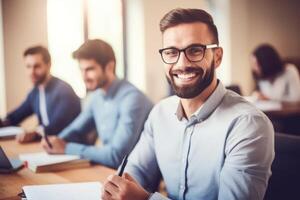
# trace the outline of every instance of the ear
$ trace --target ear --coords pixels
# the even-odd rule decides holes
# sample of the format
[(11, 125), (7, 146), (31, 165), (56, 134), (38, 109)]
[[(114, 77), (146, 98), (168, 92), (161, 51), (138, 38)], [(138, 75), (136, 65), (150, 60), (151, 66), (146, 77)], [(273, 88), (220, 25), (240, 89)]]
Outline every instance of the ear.
[(51, 62), (50, 62), (48, 64), (47, 62), (47, 66), (50, 73), (51, 67)]
[(111, 62), (108, 62), (105, 68), (105, 71), (111, 74), (115, 74), (115, 62), (113, 61), (109, 61)]
[(222, 61), (223, 54), (223, 50), (222, 47), (219, 47), (215, 49), (214, 52), (214, 59), (215, 57), (214, 62), (216, 63), (214, 63), (216, 68), (218, 68), (220, 65)]

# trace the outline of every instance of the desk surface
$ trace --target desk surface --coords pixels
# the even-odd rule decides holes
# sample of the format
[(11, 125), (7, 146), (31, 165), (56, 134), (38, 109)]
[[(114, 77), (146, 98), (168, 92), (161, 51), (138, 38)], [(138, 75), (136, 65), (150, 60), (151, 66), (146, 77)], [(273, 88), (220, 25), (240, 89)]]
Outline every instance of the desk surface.
[(296, 117), (300, 116), (300, 102), (294, 103), (283, 102), (282, 104), (281, 102), (282, 108), (278, 110), (274, 110), (264, 111), (266, 114), (267, 115), (272, 118), (279, 118), (292, 117)]
[[(57, 172), (43, 173), (35, 173), (28, 169), (24, 168), (16, 173), (8, 174), (0, 174), (0, 199), (20, 199), (16, 196), (21, 190), (22, 187), (26, 185), (49, 184), (63, 183), (78, 182), (99, 181), (104, 182), (108, 175), (115, 173), (115, 170), (99, 165), (95, 165), (87, 168), (75, 169)], [(4, 150), (8, 157), (17, 157), (19, 153), (29, 153), (41, 151), (42, 149), (39, 143), (21, 144), (17, 143), (13, 138), (9, 140), (0, 140), (0, 145)]]

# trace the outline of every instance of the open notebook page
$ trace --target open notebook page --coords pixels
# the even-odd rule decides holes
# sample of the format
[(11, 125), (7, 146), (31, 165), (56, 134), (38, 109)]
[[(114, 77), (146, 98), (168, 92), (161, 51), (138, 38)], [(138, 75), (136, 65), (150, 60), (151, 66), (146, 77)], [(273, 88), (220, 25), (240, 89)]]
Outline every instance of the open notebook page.
[(33, 164), (38, 166), (43, 165), (53, 164), (65, 162), (76, 160), (80, 159), (80, 157), (76, 155), (51, 155), (46, 152), (39, 152), (37, 153), (31, 153), (21, 154), (19, 155), (19, 159), (23, 161), (27, 161), (28, 163)]
[(81, 183), (59, 184), (44, 185), (24, 186), (23, 189), (27, 200), (65, 200), (69, 199), (76, 200), (81, 200), (85, 199), (92, 200), (98, 200), (101, 198), (101, 194), (102, 184), (99, 182), (83, 182), (85, 183)]

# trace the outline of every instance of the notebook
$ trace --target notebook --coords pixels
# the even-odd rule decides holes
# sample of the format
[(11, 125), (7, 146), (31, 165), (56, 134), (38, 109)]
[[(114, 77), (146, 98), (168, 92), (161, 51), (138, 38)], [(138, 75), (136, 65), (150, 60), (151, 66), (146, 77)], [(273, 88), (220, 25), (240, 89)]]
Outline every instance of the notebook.
[(8, 138), (16, 136), (18, 134), (25, 133), (24, 129), (20, 128), (22, 127), (12, 126), (8, 126), (10, 127), (6, 127), (0, 128), (0, 138)]
[(88, 199), (89, 200), (98, 200), (101, 198), (102, 184), (99, 182), (83, 182), (81, 183), (58, 184), (43, 185), (39, 185), (25, 186), (24, 185), (23, 190), (27, 200), (67, 200), (67, 199), (78, 200)]
[(34, 153), (20, 154), (19, 156), (20, 160), (24, 161), (26, 164), (28, 168), (37, 173), (40, 172), (59, 171), (69, 169), (86, 167), (90, 166), (90, 162), (88, 160), (80, 159), (80, 157), (76, 155), (67, 155), (63, 154), (57, 155), (51, 155), (45, 152), (37, 152), (39, 153)]

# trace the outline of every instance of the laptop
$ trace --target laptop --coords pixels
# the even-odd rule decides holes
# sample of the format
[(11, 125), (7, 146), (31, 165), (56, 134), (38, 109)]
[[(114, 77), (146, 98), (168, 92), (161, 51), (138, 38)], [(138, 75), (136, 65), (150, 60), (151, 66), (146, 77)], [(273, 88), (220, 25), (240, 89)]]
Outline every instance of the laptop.
[(21, 160), (17, 159), (9, 159), (6, 155), (1, 146), (0, 147), (0, 173), (10, 173), (18, 170), (22, 168), (23, 166), (23, 162)]

